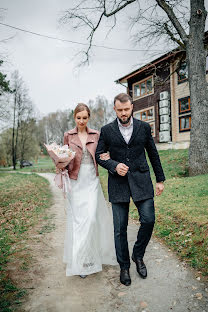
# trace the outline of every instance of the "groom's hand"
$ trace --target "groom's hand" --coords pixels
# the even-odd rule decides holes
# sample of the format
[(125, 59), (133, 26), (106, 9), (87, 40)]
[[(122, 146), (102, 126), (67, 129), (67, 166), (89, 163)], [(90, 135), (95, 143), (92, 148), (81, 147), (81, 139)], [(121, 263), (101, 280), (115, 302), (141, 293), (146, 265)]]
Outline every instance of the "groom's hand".
[(110, 157), (109, 153), (104, 153), (100, 154), (100, 159), (103, 160), (109, 160), (110, 158)]
[(164, 189), (164, 185), (163, 182), (157, 182), (156, 185), (156, 196), (157, 196), (161, 195)]
[(115, 169), (118, 174), (122, 176), (125, 176), (127, 174), (129, 167), (122, 163), (119, 163), (116, 167), (116, 169)]

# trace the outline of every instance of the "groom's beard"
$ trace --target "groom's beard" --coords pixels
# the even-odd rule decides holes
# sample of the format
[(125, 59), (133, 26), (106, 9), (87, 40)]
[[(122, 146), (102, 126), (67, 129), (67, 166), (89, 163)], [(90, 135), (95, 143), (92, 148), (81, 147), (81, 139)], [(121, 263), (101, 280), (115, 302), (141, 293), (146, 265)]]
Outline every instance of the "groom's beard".
[(131, 116), (129, 117), (124, 121), (122, 119), (118, 118), (121, 124), (128, 124), (131, 118)]

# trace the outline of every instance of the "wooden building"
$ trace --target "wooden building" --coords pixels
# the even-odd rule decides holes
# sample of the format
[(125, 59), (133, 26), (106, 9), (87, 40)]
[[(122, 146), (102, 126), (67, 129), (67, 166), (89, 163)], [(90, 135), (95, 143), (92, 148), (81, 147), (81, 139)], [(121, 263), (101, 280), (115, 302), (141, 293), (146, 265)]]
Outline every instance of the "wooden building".
[(187, 68), (185, 61), (185, 53), (176, 50), (162, 56), (130, 73), (118, 79), (116, 82), (126, 86), (128, 94), (133, 98), (134, 110), (134, 117), (149, 123), (152, 129), (152, 135), (156, 143), (168, 143), (172, 144), (183, 143), (182, 146), (188, 147), (190, 139), (191, 119), (191, 108), (189, 87), (188, 83)]

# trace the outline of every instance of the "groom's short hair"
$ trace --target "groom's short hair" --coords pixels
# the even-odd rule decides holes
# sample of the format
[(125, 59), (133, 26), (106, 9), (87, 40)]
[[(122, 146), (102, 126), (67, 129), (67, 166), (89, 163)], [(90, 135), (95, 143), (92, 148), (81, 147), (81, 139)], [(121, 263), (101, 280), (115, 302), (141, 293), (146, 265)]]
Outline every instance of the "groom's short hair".
[(132, 104), (132, 99), (128, 94), (124, 93), (122, 93), (118, 94), (116, 97), (115, 95), (114, 102), (114, 106), (117, 99), (118, 100), (122, 103), (124, 103), (128, 101), (130, 101)]

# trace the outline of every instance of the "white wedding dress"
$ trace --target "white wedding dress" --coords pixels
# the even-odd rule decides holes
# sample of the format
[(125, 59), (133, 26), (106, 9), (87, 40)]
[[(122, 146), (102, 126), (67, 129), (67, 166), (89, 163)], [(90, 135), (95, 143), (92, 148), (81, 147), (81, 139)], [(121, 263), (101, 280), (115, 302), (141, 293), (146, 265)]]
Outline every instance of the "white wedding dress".
[(86, 147), (84, 147), (82, 161), (77, 181), (71, 179), (71, 189), (70, 193), (67, 193), (67, 220), (66, 233), (64, 245), (64, 255), (63, 260), (66, 264), (66, 276), (79, 275), (87, 275), (98, 272), (102, 270), (102, 264), (117, 265), (114, 243), (113, 224), (113, 220), (111, 208), (107, 206), (101, 187), (99, 179), (96, 175), (96, 172), (92, 158)]

